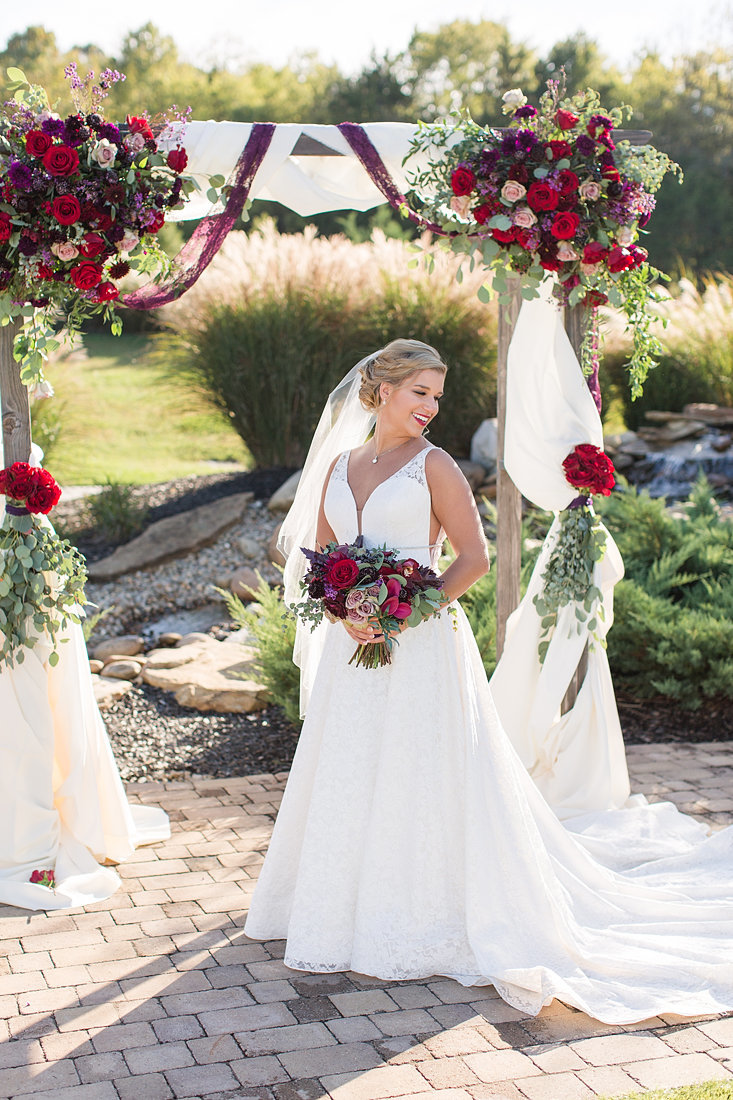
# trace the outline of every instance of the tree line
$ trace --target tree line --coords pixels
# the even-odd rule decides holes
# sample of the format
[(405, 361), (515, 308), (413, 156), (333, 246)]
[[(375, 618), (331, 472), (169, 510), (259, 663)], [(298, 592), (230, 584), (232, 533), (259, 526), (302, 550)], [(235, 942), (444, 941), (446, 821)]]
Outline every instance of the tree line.
[[(198, 65), (181, 59), (175, 41), (150, 23), (125, 35), (119, 52), (111, 56), (92, 43), (61, 52), (53, 33), (36, 25), (10, 37), (0, 55), (3, 72), (10, 65), (21, 67), (32, 82), (43, 84), (64, 111), (70, 103), (63, 75), (65, 65), (75, 60), (81, 73), (111, 67), (126, 73), (127, 80), (113, 87), (105, 112), (111, 120), (146, 110), (153, 115), (175, 105), (192, 108), (191, 117), (201, 119), (317, 123), (432, 120), (456, 109), (467, 109), (480, 124), (502, 125), (501, 94), (508, 88), (520, 86), (533, 103), (549, 80), (564, 72), (569, 92), (594, 86), (607, 106), (628, 102), (634, 109), (628, 128), (652, 130), (655, 145), (681, 164), (686, 179), (682, 188), (670, 177), (662, 187), (647, 242), (653, 262), (667, 271), (701, 276), (705, 271), (733, 271), (733, 52), (720, 48), (677, 57), (668, 62), (652, 51), (636, 56), (624, 71), (610, 63), (597, 43), (580, 32), (556, 43), (544, 57), (512, 38), (505, 26), (497, 22), (455, 20), (432, 32), (416, 31), (403, 51), (373, 56), (357, 75), (347, 75), (307, 53), (281, 68), (258, 62), (235, 70), (221, 64)], [(376, 223), (398, 236), (412, 231), (383, 208), (367, 214), (330, 214), (313, 218), (323, 233), (340, 229), (359, 239)], [(301, 229), (304, 220), (279, 208), (274, 212), (283, 231)]]

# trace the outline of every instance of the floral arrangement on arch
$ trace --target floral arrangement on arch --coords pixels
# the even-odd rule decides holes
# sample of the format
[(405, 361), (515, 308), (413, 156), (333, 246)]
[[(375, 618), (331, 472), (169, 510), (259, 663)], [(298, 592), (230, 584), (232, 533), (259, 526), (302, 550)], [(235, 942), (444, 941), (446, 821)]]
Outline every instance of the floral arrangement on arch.
[(606, 549), (606, 532), (592, 506), (592, 495), (609, 496), (615, 485), (615, 470), (610, 458), (597, 446), (585, 443), (577, 445), (562, 463), (566, 479), (579, 495), (560, 513), (558, 534), (542, 576), (543, 588), (532, 600), (541, 619), (541, 635), (538, 649), (540, 664), (544, 662), (561, 607), (575, 602), (576, 627), (579, 633), (586, 628), (593, 639), (605, 645), (598, 632), (599, 619), (603, 620), (602, 593), (594, 583), (595, 564), (603, 559)]
[[(614, 142), (613, 132), (632, 111), (628, 106), (605, 110), (593, 89), (571, 97), (563, 95), (560, 81), (550, 81), (536, 109), (518, 88), (503, 95), (503, 112), (511, 117), (506, 129), (483, 128), (464, 114), (444, 123), (420, 124), (409, 156), (428, 154), (430, 166), (414, 173), (411, 183), (425, 216), (442, 228), (452, 249), (493, 271), (493, 288), (504, 301), (509, 294), (507, 277), (520, 276), (523, 298), (535, 297), (544, 278), (557, 277), (560, 301), (572, 307), (584, 301), (597, 317), (597, 306), (608, 303), (625, 311), (633, 337), (633, 352), (628, 366), (633, 396), (638, 396), (660, 346), (649, 330), (653, 318), (647, 307), (656, 299), (655, 282), (668, 278), (648, 263), (647, 251), (639, 242), (656, 204), (654, 196), (667, 172), (679, 172), (679, 166), (650, 145), (633, 146), (627, 141)], [(592, 324), (581, 356), (585, 374), (597, 365), (597, 331)], [(488, 301), (490, 291), (485, 285), (478, 295)]]
[(180, 208), (197, 184), (181, 175), (188, 160), (181, 143), (164, 153), (157, 143), (167, 121), (186, 117), (172, 108), (169, 119), (150, 120), (146, 114), (128, 116), (123, 126), (104, 120), (99, 105), (114, 84), (125, 76), (107, 68), (95, 83), (93, 72), (81, 79), (73, 63), (65, 69), (75, 110), (63, 117), (52, 110), (43, 87), (29, 84), (21, 69), (7, 69), (14, 98), (4, 103), (0, 116), (0, 325), (19, 317), (24, 322), (13, 349), (26, 385), (41, 380), (43, 359), (60, 346), (56, 336), (60, 315), (72, 336), (85, 319), (100, 313), (116, 335), (122, 328), (115, 306), (121, 281), (131, 270), (150, 273), (159, 278), (168, 272), (171, 262), (156, 240), (168, 211)]

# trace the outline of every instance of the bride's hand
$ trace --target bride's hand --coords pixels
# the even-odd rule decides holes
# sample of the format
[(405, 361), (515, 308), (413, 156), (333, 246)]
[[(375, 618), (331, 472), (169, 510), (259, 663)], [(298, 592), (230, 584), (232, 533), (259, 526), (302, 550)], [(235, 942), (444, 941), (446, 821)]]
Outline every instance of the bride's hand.
[(379, 630), (378, 625), (372, 625), (370, 622), (362, 626), (358, 626), (345, 620), (342, 620), (344, 627), (351, 638), (360, 645), (383, 641), (384, 636)]

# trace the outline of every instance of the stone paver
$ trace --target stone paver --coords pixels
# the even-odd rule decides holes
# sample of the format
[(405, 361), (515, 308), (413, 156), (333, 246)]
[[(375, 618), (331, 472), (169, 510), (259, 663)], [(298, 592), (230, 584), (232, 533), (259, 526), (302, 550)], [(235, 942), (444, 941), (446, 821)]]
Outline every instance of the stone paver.
[[(278, 775), (128, 785), (131, 799), (161, 805), (173, 815), (171, 841), (139, 851), (120, 870), (123, 888), (109, 901), (68, 913), (34, 913), (0, 906), (0, 1099), (30, 1096), (64, 1100), (392, 1100), (583, 1100), (705, 1080), (733, 1081), (733, 1015), (684, 1018), (671, 1013), (627, 1027), (605, 1025), (556, 1002), (533, 1019), (503, 1002), (491, 987), (469, 988), (439, 977), (420, 982), (390, 983), (355, 974), (303, 974), (283, 966), (281, 943), (253, 943), (243, 933), (244, 914), (287, 776)], [(716, 827), (733, 822), (733, 744), (631, 746), (628, 754), (634, 785), (655, 800), (666, 798)]]

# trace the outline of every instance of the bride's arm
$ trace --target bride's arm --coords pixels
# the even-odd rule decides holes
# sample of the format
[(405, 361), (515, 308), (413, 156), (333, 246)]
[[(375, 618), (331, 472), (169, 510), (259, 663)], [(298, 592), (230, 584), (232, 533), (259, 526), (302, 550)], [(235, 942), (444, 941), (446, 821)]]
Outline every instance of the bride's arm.
[(471, 585), (488, 571), (490, 563), (486, 541), (473, 494), (464, 476), (452, 458), (445, 452), (436, 448), (426, 458), (426, 474), (431, 495), (433, 513), (447, 535), (456, 557), (443, 574), (443, 590), (448, 600), (453, 601), (462, 595)]

